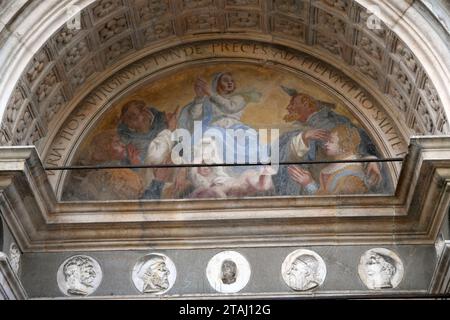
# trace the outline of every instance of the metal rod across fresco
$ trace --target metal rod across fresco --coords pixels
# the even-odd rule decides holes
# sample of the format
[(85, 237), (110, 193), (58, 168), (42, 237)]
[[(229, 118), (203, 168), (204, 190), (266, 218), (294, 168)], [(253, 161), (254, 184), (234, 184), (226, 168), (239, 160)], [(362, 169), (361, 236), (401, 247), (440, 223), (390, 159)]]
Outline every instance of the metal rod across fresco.
[(285, 162), (279, 163), (244, 163), (240, 164), (231, 163), (209, 164), (201, 163), (203, 164), (171, 164), (149, 165), (103, 165), (91, 166), (87, 165), (85, 166), (73, 166), (51, 167), (45, 167), (45, 170), (52, 171), (77, 170), (96, 170), (119, 169), (147, 169), (170, 168), (188, 168), (211, 167), (236, 167), (259, 166), (284, 165), (309, 165), (324, 164), (347, 163), (374, 163), (397, 162), (403, 162), (405, 158), (386, 158), (384, 159), (367, 159), (345, 160), (334, 160), (312, 161)]

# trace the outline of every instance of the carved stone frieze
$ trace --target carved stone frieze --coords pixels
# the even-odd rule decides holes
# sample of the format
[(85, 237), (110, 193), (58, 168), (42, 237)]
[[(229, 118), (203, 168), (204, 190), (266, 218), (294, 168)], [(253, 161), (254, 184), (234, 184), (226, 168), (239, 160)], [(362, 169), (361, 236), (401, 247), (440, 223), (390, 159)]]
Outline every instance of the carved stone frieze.
[(409, 70), (413, 75), (416, 75), (418, 70), (418, 62), (417, 62), (415, 57), (409, 48), (408, 48), (400, 41), (399, 41), (396, 48), (395, 53), (397, 54), (401, 61)]
[(135, 6), (135, 11), (137, 12), (138, 20), (138, 24), (140, 25), (150, 21), (154, 20), (159, 17), (164, 16), (169, 14), (169, 4), (168, 0), (136, 0), (134, 4)]
[(313, 2), (319, 2), (325, 5), (326, 6), (343, 13), (346, 13), (350, 6), (350, 1), (348, 0), (316, 0)]
[(37, 54), (33, 59), (31, 65), (26, 74), (26, 77), (28, 81), (31, 85), (36, 81), (43, 71), (46, 65), (49, 63), (50, 59), (46, 51), (44, 50), (43, 50)]
[(7, 108), (5, 117), (4, 122), (7, 127), (12, 128), (14, 124), (18, 114), (20, 111), (25, 98), (24, 99), (24, 94), (18, 86), (15, 90)]
[(97, 19), (101, 19), (114, 12), (118, 9), (123, 5), (122, 0), (100, 0), (92, 9), (93, 16)]
[(102, 43), (106, 42), (112, 38), (117, 35), (119, 35), (124, 32), (128, 28), (128, 24), (127, 19), (125, 15), (121, 15), (111, 19), (102, 26), (98, 33), (100, 40)]
[(226, 6), (239, 6), (258, 7), (260, 6), (260, 1), (262, 0), (226, 0)]
[(366, 53), (370, 56), (378, 61), (381, 61), (383, 56), (383, 50), (378, 43), (377, 43), (367, 35), (365, 33), (361, 33), (360, 35), (360, 39), (358, 44), (361, 48)]
[(89, 54), (89, 48), (88, 43), (86, 38), (78, 43), (66, 52), (66, 58), (63, 62), (66, 69), (68, 71), (72, 70), (79, 62)]
[(345, 36), (346, 28), (346, 23), (342, 20), (331, 14), (325, 12), (321, 10), (319, 10), (317, 23), (319, 28), (325, 29), (332, 33), (342, 37)]
[(198, 31), (213, 30), (218, 28), (218, 19), (215, 13), (213, 12), (203, 12), (196, 15), (188, 16), (185, 21), (186, 23), (186, 31), (189, 32)]
[(277, 12), (288, 15), (292, 15), (297, 17), (301, 17), (303, 21), (305, 16), (307, 12), (306, 9), (306, 5), (304, 1), (302, 0), (273, 0), (273, 7)]
[(183, 10), (189, 10), (207, 7), (209, 6), (213, 6), (214, 4), (214, 0), (182, 0), (182, 6)]
[(109, 64), (115, 61), (116, 61), (122, 56), (127, 53), (132, 51), (134, 49), (133, 42), (130, 36), (128, 36), (115, 43), (108, 47), (105, 51), (105, 56), (107, 64)]
[(166, 38), (170, 36), (175, 35), (175, 32), (173, 23), (170, 19), (165, 21), (156, 21), (152, 23), (143, 29), (142, 33), (144, 38), (145, 43), (151, 42), (157, 40)]
[(341, 43), (336, 39), (331, 38), (327, 36), (326, 36), (320, 32), (317, 32), (316, 38), (316, 42), (318, 46), (326, 50), (332, 54), (338, 56), (342, 56), (343, 52), (343, 47)]
[(287, 18), (283, 16), (276, 15), (272, 17), (272, 27), (273, 32), (281, 36), (292, 38), (298, 41), (302, 41), (305, 36), (305, 26), (297, 21), (291, 18)]
[(361, 55), (361, 54), (357, 53), (355, 56), (354, 61), (355, 61), (355, 65), (359, 70), (361, 72), (365, 75), (369, 77), (374, 81), (378, 81), (379, 77), (379, 74), (376, 68), (372, 65), (370, 61)]
[(83, 63), (73, 70), (69, 77), (73, 90), (75, 90), (85, 82), (90, 76), (96, 72), (96, 70), (95, 63), (91, 60), (87, 60), (89, 61), (83, 61)]
[(248, 29), (246, 28), (252, 29), (256, 28), (256, 29), (260, 27), (261, 19), (260, 13), (256, 12), (237, 11), (235, 12), (231, 12), (227, 15), (229, 26), (230, 28), (243, 29)]
[(37, 102), (40, 103), (44, 101), (49, 95), (58, 82), (58, 78), (54, 70), (51, 70), (43, 79), (41, 83), (40, 82), (35, 93), (37, 97)]

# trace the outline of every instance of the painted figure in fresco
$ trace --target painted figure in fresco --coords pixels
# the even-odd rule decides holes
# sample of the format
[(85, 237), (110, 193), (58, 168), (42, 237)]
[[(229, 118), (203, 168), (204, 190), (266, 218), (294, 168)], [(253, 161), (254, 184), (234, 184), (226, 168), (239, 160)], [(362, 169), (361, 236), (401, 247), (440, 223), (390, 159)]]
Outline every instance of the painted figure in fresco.
[[(233, 152), (235, 162), (239, 159), (238, 155), (241, 155), (241, 159), (248, 162), (252, 153), (258, 156), (258, 138), (256, 130), (246, 138), (249, 140), (253, 139), (254, 143), (240, 141), (233, 135), (226, 131), (226, 129), (241, 130), (245, 131), (253, 129), (241, 122), (242, 115), (248, 103), (260, 100), (260, 94), (254, 91), (244, 92), (236, 92), (236, 83), (231, 73), (227, 72), (222, 72), (214, 75), (211, 87), (207, 84), (205, 80), (198, 78), (195, 84), (194, 88), (196, 96), (193, 102), (184, 107), (180, 115), (178, 124), (179, 128), (187, 129), (195, 134), (194, 129), (194, 121), (201, 121), (203, 134), (209, 129), (213, 129), (219, 132), (217, 144), (223, 151), (225, 155), (228, 146)], [(202, 137), (195, 137), (198, 142)]]
[(289, 277), (289, 285), (296, 290), (304, 291), (313, 289), (319, 286), (321, 282), (319, 271), (319, 262), (314, 256), (310, 255), (301, 255), (294, 261), (289, 269), (288, 268), (287, 274)]
[(170, 273), (169, 269), (167, 268), (165, 260), (161, 257), (152, 258), (146, 265), (149, 266), (142, 275), (143, 286), (142, 293), (153, 293), (163, 291), (169, 288), (170, 283), (168, 277)]
[[(122, 169), (90, 170), (78, 176), (74, 175), (64, 198), (67, 200), (77, 200), (77, 199), (102, 201), (103, 200), (121, 200), (138, 199), (142, 197), (144, 190), (144, 185), (140, 175), (132, 169)], [(98, 134), (93, 138), (86, 162), (91, 165), (99, 165), (114, 166), (127, 164), (130, 158), (137, 165), (140, 161), (136, 152), (127, 156), (127, 150), (132, 150), (132, 148), (128, 148), (121, 140), (116, 130), (107, 130)]]
[(144, 101), (138, 100), (134, 100), (125, 104), (122, 108), (118, 128), (119, 135), (124, 143), (130, 146), (134, 146), (138, 153), (142, 164), (146, 156), (149, 145), (162, 131), (168, 128), (165, 114), (152, 107), (148, 107)]
[(93, 283), (96, 277), (95, 269), (90, 260), (82, 257), (77, 256), (70, 260), (64, 265), (63, 270), (63, 274), (67, 285), (68, 291), (67, 289), (68, 294), (75, 295), (84, 296), (89, 293), (89, 288), (93, 287)]
[[(303, 187), (307, 194), (313, 195), (320, 195), (331, 194), (335, 195), (342, 194), (363, 194), (368, 192), (368, 188), (364, 169), (362, 163), (335, 163), (327, 166), (322, 169), (320, 173), (320, 183), (317, 183), (309, 171), (298, 166), (291, 166), (287, 169), (292, 179)], [(338, 160), (357, 160), (359, 157), (358, 152), (358, 148), (361, 139), (357, 129), (348, 125), (341, 125), (331, 130), (329, 138), (324, 147), (326, 155), (331, 159)]]
[(195, 84), (194, 88), (196, 96), (193, 102), (187, 105), (182, 112), (179, 123), (179, 127), (187, 129), (192, 132), (194, 121), (202, 121), (206, 127), (212, 126), (216, 127), (227, 128), (243, 125), (240, 119), (244, 110), (247, 105), (246, 99), (241, 95), (235, 93), (236, 87), (235, 81), (230, 73), (218, 73), (213, 77), (211, 89), (204, 79), (198, 78)]
[[(148, 165), (171, 164), (171, 152), (175, 142), (171, 140), (172, 132), (176, 129), (178, 110), (172, 113), (164, 113), (146, 105), (144, 101), (138, 100), (133, 100), (124, 105), (122, 109), (118, 130), (120, 136), (123, 141), (128, 144), (128, 154), (138, 154), (141, 163)], [(175, 176), (180, 176), (178, 170), (174, 169), (143, 169), (138, 172), (143, 178), (145, 188), (144, 199), (159, 199), (165, 195), (166, 191)]]
[(236, 282), (237, 274), (237, 266), (235, 262), (231, 260), (224, 260), (222, 264), (221, 271), (221, 279), (224, 284), (232, 284)]
[(378, 253), (372, 252), (370, 256), (368, 257), (365, 265), (364, 266), (365, 272), (367, 276), (367, 284), (370, 288), (377, 289), (388, 289), (393, 288), (392, 279), (397, 271), (395, 266), (395, 262), (392, 258)]
[[(331, 130), (340, 125), (346, 125), (350, 127), (354, 127), (358, 132), (360, 137), (360, 142), (357, 146), (357, 153), (361, 158), (368, 159), (377, 159), (377, 151), (375, 146), (365, 131), (361, 128), (355, 126), (348, 118), (333, 111), (333, 105), (323, 102), (317, 100), (307, 94), (299, 93), (296, 90), (282, 87), (291, 96), (291, 100), (287, 108), (288, 113), (284, 119), (287, 122), (294, 122), (300, 129), (284, 134), (280, 139), (280, 162), (305, 161), (312, 161), (327, 158), (324, 149), (324, 143), (329, 140)], [(291, 171), (285, 166), (281, 166), (279, 173), (274, 179), (277, 194), (282, 195), (297, 195), (308, 194), (307, 190), (293, 180)], [(380, 167), (377, 163), (369, 163), (365, 169), (371, 192), (390, 192), (392, 187), (386, 173)], [(313, 176), (317, 179), (322, 168), (317, 165), (313, 166), (302, 166), (311, 172)]]
[[(194, 189), (191, 195), (192, 198), (226, 198), (230, 196), (236, 197), (249, 196), (255, 195), (259, 193), (268, 191), (273, 189), (272, 176), (276, 173), (271, 167), (266, 166), (261, 169), (247, 169), (237, 176), (232, 176), (225, 171), (223, 167), (195, 167), (190, 169), (189, 177)], [(217, 159), (217, 147), (211, 138), (203, 138), (201, 143), (202, 145), (202, 159), (207, 163), (221, 163), (221, 159)]]

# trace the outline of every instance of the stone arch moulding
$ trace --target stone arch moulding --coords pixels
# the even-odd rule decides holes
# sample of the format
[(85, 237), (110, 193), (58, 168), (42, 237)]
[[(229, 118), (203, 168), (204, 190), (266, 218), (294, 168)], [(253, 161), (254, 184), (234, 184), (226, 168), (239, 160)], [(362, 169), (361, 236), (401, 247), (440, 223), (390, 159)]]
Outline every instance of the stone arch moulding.
[[(281, 47), (255, 41), (229, 40), (217, 40), (186, 44), (154, 53), (124, 68), (103, 82), (94, 90), (79, 104), (73, 110), (54, 136), (50, 137), (43, 153), (44, 163), (47, 167), (56, 167), (70, 165), (79, 145), (101, 117), (115, 101), (126, 95), (131, 93), (146, 82), (150, 82), (188, 67), (221, 62), (234, 62), (245, 63), (287, 71), (311, 80), (340, 99), (370, 133), (379, 147), (384, 157), (401, 157), (407, 153), (407, 138), (377, 101), (354, 81), (338, 70), (327, 64), (306, 54)], [(62, 190), (64, 174), (59, 171), (49, 171), (49, 180), (59, 195)], [(392, 164), (390, 170), (394, 181), (398, 178), (400, 166)]]
[[(311, 27), (312, 33), (303, 32), (303, 43), (267, 32), (267, 23), (259, 30), (249, 30), (241, 26), (232, 32), (234, 37), (262, 39), (305, 51), (337, 67), (362, 84), (381, 103), (386, 106), (387, 111), (403, 130), (403, 135), (409, 137), (412, 133), (439, 134), (448, 132), (448, 125), (445, 120), (449, 113), (450, 94), (447, 89), (450, 72), (448, 48), (433, 26), (437, 21), (428, 21), (421, 13), (425, 7), (418, 1), (371, 1), (367, 0), (343, 1), (347, 6), (344, 13), (327, 1), (312, 0), (302, 2), (317, 15), (316, 25)], [(0, 67), (2, 92), (0, 94), (0, 116), (10, 118), (12, 125), (8, 126), (3, 122), (0, 131), (0, 144), (35, 144), (49, 133), (53, 134), (70, 110), (66, 105), (77, 105), (68, 100), (59, 103), (64, 106), (63, 115), (58, 121), (42, 123), (41, 105), (34, 106), (22, 101), (24, 92), (18, 91), (19, 100), (22, 104), (8, 114), (9, 105), (14, 88), (29, 66), (33, 56), (41, 50), (43, 46), (68, 19), (67, 12), (68, 4), (84, 10), (96, 1), (89, 0), (81, 1), (21, 1), (10, 9), (19, 13), (5, 15), (12, 20), (2, 22), (1, 32), (6, 36), (0, 56), (5, 63)], [(336, 26), (343, 25), (338, 21), (349, 20), (352, 25), (351, 29), (358, 39), (344, 45), (345, 49), (358, 45), (376, 48), (380, 41), (371, 36), (358, 38), (361, 34), (368, 36), (355, 26), (358, 22), (354, 11), (359, 12), (354, 3), (366, 8), (375, 5), (379, 8), (378, 14), (392, 39), (383, 45), (398, 56), (391, 64), (383, 65), (386, 70), (370, 64), (370, 60), (358, 54), (343, 54), (344, 50), (337, 56), (333, 52), (333, 45), (323, 48), (320, 38), (321, 31), (318, 25), (324, 23), (334, 27), (326, 31), (336, 33)], [(213, 33), (229, 37), (224, 30), (208, 30), (206, 36), (194, 33), (187, 34), (184, 38), (178, 34), (170, 40), (172, 44), (199, 38), (209, 38)], [(390, 78), (381, 84), (370, 80), (370, 76), (373, 72), (388, 73)], [(131, 55), (122, 60), (121, 64), (133, 63), (136, 55), (151, 51), (151, 47), (145, 47), (135, 55)], [(408, 71), (408, 63), (415, 58), (421, 65), (415, 75)], [(410, 108), (408, 115), (397, 119), (393, 115), (406, 106)], [(106, 79), (120, 63), (112, 65), (108, 74), (104, 73), (94, 80)], [(413, 93), (405, 98), (405, 89), (400, 86), (405, 80), (406, 92), (410, 90), (409, 85), (413, 86)], [(266, 8), (261, 5), (259, 14), (268, 18)], [(281, 24), (300, 22), (301, 16)], [(390, 83), (399, 81), (399, 87), (391, 87)], [(275, 15), (271, 25), (278, 25)], [(41, 84), (34, 84), (33, 88), (38, 90)], [(422, 123), (416, 124), (418, 117)], [(349, 26), (343, 28), (349, 31)]]

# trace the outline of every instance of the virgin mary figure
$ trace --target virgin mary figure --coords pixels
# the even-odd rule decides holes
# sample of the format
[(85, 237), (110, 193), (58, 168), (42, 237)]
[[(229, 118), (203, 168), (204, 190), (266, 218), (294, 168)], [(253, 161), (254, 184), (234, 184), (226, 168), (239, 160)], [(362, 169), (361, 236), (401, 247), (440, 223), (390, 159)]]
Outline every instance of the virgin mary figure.
[[(195, 99), (191, 103), (184, 107), (180, 115), (178, 126), (180, 128), (186, 129), (193, 133), (194, 141), (199, 141), (206, 136), (210, 137), (213, 136), (222, 155), (219, 159), (224, 160), (226, 155), (226, 163), (255, 163), (260, 159), (258, 158), (260, 145), (258, 137), (257, 131), (242, 122), (241, 118), (248, 103), (259, 101), (261, 94), (253, 90), (249, 92), (236, 92), (236, 83), (231, 73), (227, 72), (222, 72), (214, 75), (211, 87), (209, 87), (205, 80), (198, 78), (194, 87), (196, 95)], [(235, 172), (243, 171), (236, 167), (232, 169)], [(202, 126), (196, 126), (195, 121), (200, 121)]]

